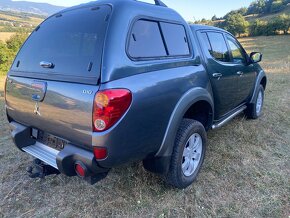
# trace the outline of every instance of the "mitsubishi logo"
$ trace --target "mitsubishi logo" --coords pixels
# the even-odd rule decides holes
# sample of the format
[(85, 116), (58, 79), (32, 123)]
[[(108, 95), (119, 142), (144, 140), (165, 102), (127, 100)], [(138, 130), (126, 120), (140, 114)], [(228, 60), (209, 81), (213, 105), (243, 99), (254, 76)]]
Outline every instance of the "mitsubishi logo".
[(40, 108), (39, 107), (38, 102), (36, 102), (34, 110), (34, 114), (40, 116), (41, 116), (40, 112)]

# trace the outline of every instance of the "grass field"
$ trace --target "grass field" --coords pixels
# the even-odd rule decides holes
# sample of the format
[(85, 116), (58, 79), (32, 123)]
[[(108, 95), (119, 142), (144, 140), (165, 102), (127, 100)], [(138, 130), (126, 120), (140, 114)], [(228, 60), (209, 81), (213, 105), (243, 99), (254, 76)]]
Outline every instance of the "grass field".
[(288, 218), (290, 214), (290, 52), (290, 36), (273, 36), (269, 37), (245, 38), (241, 40), (248, 51), (261, 51), (264, 55), (263, 66), (268, 75), (268, 83), (263, 116), (257, 120), (247, 120), (241, 115), (222, 128), (208, 133), (209, 143), (204, 166), (196, 182), (190, 187), (184, 190), (176, 190), (165, 185), (159, 177), (146, 172), (140, 163), (126, 165), (112, 170), (107, 178), (93, 186), (87, 184), (78, 178), (69, 178), (65, 176), (51, 176), (43, 180), (32, 180), (25, 174), (25, 169), (31, 160), (29, 156), (17, 150), (11, 141), (4, 111), (3, 83), (4, 79), (1, 79), (0, 93), (0, 162), (0, 217), (102, 217), (106, 216), (155, 217), (207, 217), (211, 216), (226, 217), (283, 217)]
[(10, 38), (11, 36), (17, 32), (21, 32), (22, 31), (26, 32), (30, 32), (38, 25), (42, 22), (45, 17), (38, 15), (23, 13), (14, 12), (2, 11), (0, 9), (0, 40), (4, 42)]
[(0, 11), (0, 21), (5, 22), (10, 22), (24, 24), (35, 26), (36, 26), (43, 21), (44, 17), (37, 15), (25, 13), (16, 12)]
[(43, 19), (31, 16), (31, 17), (16, 16), (12, 14), (13, 15), (4, 14), (0, 12), (0, 20), (15, 22), (17, 22), (30, 25), (36, 26), (41, 22), (42, 22)]
[(0, 40), (4, 42), (10, 38), (11, 36), (15, 34), (15, 32), (0, 32)]

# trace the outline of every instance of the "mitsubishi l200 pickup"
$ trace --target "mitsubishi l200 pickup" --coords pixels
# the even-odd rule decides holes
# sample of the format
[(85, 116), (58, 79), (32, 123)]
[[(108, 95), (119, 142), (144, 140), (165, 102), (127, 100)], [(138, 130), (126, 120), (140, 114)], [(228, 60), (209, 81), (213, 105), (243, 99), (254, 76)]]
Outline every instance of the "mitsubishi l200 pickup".
[(22, 47), (15, 59), (7, 76), (5, 97), (7, 115), (15, 145), (21, 150), (36, 158), (33, 167), (28, 168), (31, 177), (42, 177), (50, 173), (60, 173), (70, 176), (78, 176), (92, 184), (105, 177), (112, 168), (128, 162), (143, 161), (144, 168), (152, 172), (162, 175), (166, 182), (178, 188), (184, 188), (192, 184), (199, 172), (204, 160), (207, 141), (207, 131), (218, 128), (243, 111), (249, 119), (255, 119), (261, 116), (267, 79), (264, 71), (258, 63), (262, 58), (262, 54), (257, 52), (248, 54), (235, 37), (227, 31), (214, 27), (198, 25), (190, 25), (175, 11), (167, 7), (159, 0), (155, 0), (156, 5), (132, 0), (101, 0), (66, 9), (49, 17), (34, 30)]

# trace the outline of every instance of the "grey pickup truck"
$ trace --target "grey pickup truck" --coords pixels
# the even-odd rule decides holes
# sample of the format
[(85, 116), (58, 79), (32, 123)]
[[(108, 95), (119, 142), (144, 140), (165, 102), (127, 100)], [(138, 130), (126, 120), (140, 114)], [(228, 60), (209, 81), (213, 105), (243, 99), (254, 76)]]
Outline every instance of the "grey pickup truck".
[(5, 98), (7, 115), (14, 143), (20, 150), (32, 155), (35, 159), (33, 163), (27, 170), (31, 177), (42, 177), (54, 173), (60, 173), (70, 176), (78, 176), (92, 184), (104, 178), (112, 168), (128, 162), (142, 161), (145, 169), (161, 175), (166, 182), (178, 188), (184, 188), (192, 184), (200, 170), (204, 160), (207, 141), (207, 131), (218, 128), (243, 111), (249, 119), (256, 119), (261, 115), (267, 79), (265, 73), (258, 63), (262, 58), (262, 53), (254, 52), (248, 55), (233, 35), (221, 29), (213, 27), (197, 25), (188, 25), (182, 17), (159, 0), (155, 0), (155, 5), (133, 0), (100, 0), (66, 9), (48, 18), (34, 30), (17, 55), (7, 77)]

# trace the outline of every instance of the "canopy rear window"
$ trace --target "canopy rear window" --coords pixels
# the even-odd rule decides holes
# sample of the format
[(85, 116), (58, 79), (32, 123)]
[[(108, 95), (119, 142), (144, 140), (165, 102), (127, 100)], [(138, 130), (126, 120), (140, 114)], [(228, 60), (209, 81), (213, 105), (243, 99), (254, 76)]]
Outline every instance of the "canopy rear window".
[[(99, 78), (101, 59), (105, 35), (107, 27), (108, 19), (111, 9), (108, 5), (105, 5), (93, 8), (89, 7), (71, 10), (55, 16), (51, 17), (42, 23), (31, 35), (18, 54), (12, 67), (12, 71), (18, 71), (30, 73), (49, 74), (50, 76), (57, 75), (61, 75), (73, 77), (80, 77)], [(45, 66), (40, 62), (53, 64), (52, 67)]]

